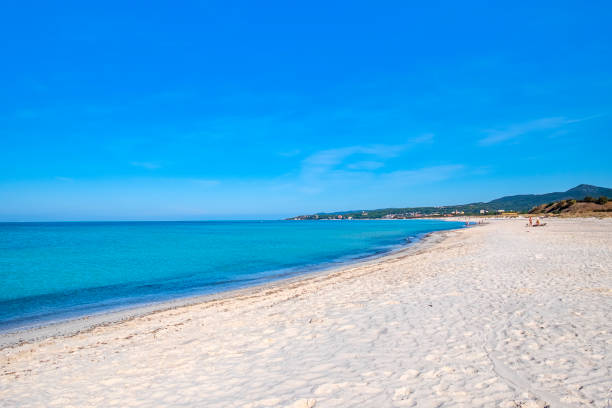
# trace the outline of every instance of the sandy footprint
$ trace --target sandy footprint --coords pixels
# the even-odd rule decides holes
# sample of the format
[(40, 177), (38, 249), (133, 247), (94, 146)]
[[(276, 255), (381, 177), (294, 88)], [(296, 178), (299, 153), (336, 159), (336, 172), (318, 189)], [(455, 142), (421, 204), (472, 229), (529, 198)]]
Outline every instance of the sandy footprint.
[(315, 407), (316, 403), (316, 399), (300, 399), (288, 407), (291, 408), (311, 408)]

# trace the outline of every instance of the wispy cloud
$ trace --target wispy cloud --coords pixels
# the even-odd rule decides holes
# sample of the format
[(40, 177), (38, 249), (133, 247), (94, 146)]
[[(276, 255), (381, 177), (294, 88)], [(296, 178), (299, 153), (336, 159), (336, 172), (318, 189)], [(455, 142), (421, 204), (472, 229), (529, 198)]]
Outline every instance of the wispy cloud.
[(466, 173), (466, 167), (460, 164), (443, 165), (422, 167), (418, 168), (397, 170), (388, 172), (356, 171), (337, 170), (328, 172), (324, 176), (317, 179), (302, 179), (289, 188), (296, 188), (301, 193), (309, 195), (325, 193), (332, 193), (337, 194), (342, 191), (355, 193), (357, 191), (367, 191), (372, 195), (388, 195), (389, 191), (399, 192), (414, 186), (438, 182), (457, 177)]
[[(361, 145), (330, 149), (319, 151), (309, 156), (302, 161), (301, 173), (303, 177), (310, 178), (319, 178), (333, 171), (351, 171), (374, 170), (384, 166), (386, 160), (396, 157), (405, 151), (417, 145), (433, 142), (433, 134), (426, 134), (411, 139), (407, 142), (403, 144), (389, 144)], [(350, 158), (358, 160), (351, 162)]]
[(302, 175), (311, 177), (320, 176), (335, 169), (339, 169), (341, 164), (345, 162), (351, 156), (359, 155), (372, 158), (385, 159), (397, 156), (401, 151), (405, 149), (405, 145), (374, 145), (370, 146), (352, 146), (340, 148), (324, 150), (314, 153), (302, 161)]
[(153, 162), (146, 162), (134, 161), (130, 163), (132, 166), (139, 167), (149, 170), (153, 170), (157, 169), (161, 167), (160, 164)]
[(530, 133), (549, 130), (559, 130), (569, 125), (591, 119), (597, 116), (591, 116), (589, 117), (576, 119), (572, 119), (564, 117), (556, 117), (542, 118), (535, 120), (519, 123), (500, 129), (489, 129), (485, 130), (486, 137), (480, 139), (479, 144), (483, 146), (491, 145), (514, 139)]
[(440, 181), (456, 176), (465, 168), (461, 164), (451, 164), (398, 170), (396, 161), (393, 170), (385, 170), (389, 160), (398, 157), (417, 145), (433, 143), (434, 135), (426, 134), (421, 136), (414, 138), (403, 144), (385, 144), (349, 146), (319, 151), (305, 158), (302, 162), (298, 177), (289, 183), (301, 193), (310, 195), (326, 192), (332, 192), (336, 193), (353, 189), (366, 190), (370, 192), (401, 188), (424, 183)]
[(445, 165), (425, 167), (417, 169), (396, 171), (386, 174), (381, 177), (381, 182), (390, 183), (396, 186), (403, 186), (441, 181), (459, 175), (460, 172), (464, 170), (465, 166), (460, 164), (453, 164), (449, 165)]

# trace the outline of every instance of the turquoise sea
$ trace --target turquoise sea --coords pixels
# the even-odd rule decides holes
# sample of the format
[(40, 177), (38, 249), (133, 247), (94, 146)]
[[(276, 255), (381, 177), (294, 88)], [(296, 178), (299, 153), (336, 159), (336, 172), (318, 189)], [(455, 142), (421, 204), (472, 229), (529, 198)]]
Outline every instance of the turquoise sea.
[(320, 269), (389, 251), (432, 231), (459, 228), (461, 223), (428, 220), (365, 221), (261, 221), (149, 222), (0, 223), (0, 331), (33, 326), (58, 320), (194, 295), (211, 293), (253, 285)]

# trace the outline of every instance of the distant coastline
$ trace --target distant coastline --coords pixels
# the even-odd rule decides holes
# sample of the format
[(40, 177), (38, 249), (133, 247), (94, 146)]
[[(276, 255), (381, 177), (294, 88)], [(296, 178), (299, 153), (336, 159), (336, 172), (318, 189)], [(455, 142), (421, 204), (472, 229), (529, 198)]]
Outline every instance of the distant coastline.
[(527, 213), (542, 205), (565, 200), (573, 200), (594, 201), (601, 198), (612, 198), (612, 189), (585, 184), (581, 184), (564, 192), (558, 192), (543, 194), (534, 194), (507, 196), (487, 202), (480, 202), (460, 205), (386, 208), (370, 210), (357, 210), (303, 215), (287, 218), (291, 220), (313, 220), (346, 219), (352, 220), (363, 219), (412, 219), (438, 217), (475, 216), (497, 215)]

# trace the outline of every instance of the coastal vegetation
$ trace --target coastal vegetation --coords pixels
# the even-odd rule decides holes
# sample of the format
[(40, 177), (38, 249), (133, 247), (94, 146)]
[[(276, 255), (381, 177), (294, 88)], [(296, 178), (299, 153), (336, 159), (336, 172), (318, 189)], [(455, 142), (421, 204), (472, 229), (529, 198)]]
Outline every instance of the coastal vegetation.
[(597, 198), (586, 196), (581, 200), (571, 199), (558, 201), (540, 205), (533, 208), (529, 211), (529, 214), (545, 214), (568, 215), (602, 215), (602, 213), (607, 213), (612, 214), (612, 202), (610, 202), (607, 196), (601, 196)]
[[(509, 212), (528, 213), (544, 205), (551, 205), (558, 202), (564, 202), (550, 212), (556, 214), (579, 202), (586, 204), (573, 207), (573, 211), (584, 208), (589, 208), (594, 212), (607, 212), (607, 197), (612, 197), (612, 189), (585, 184), (581, 184), (564, 192), (555, 192), (543, 194), (533, 194), (506, 196), (487, 202), (479, 202), (459, 205), (443, 206), (405, 207), (388, 208), (368, 210), (358, 210), (322, 213), (292, 217), (291, 220), (355, 219), (403, 219), (407, 218), (472, 215), (487, 215), (500, 214)], [(564, 208), (555, 213), (560, 207)], [(601, 208), (594, 206), (601, 205)]]

